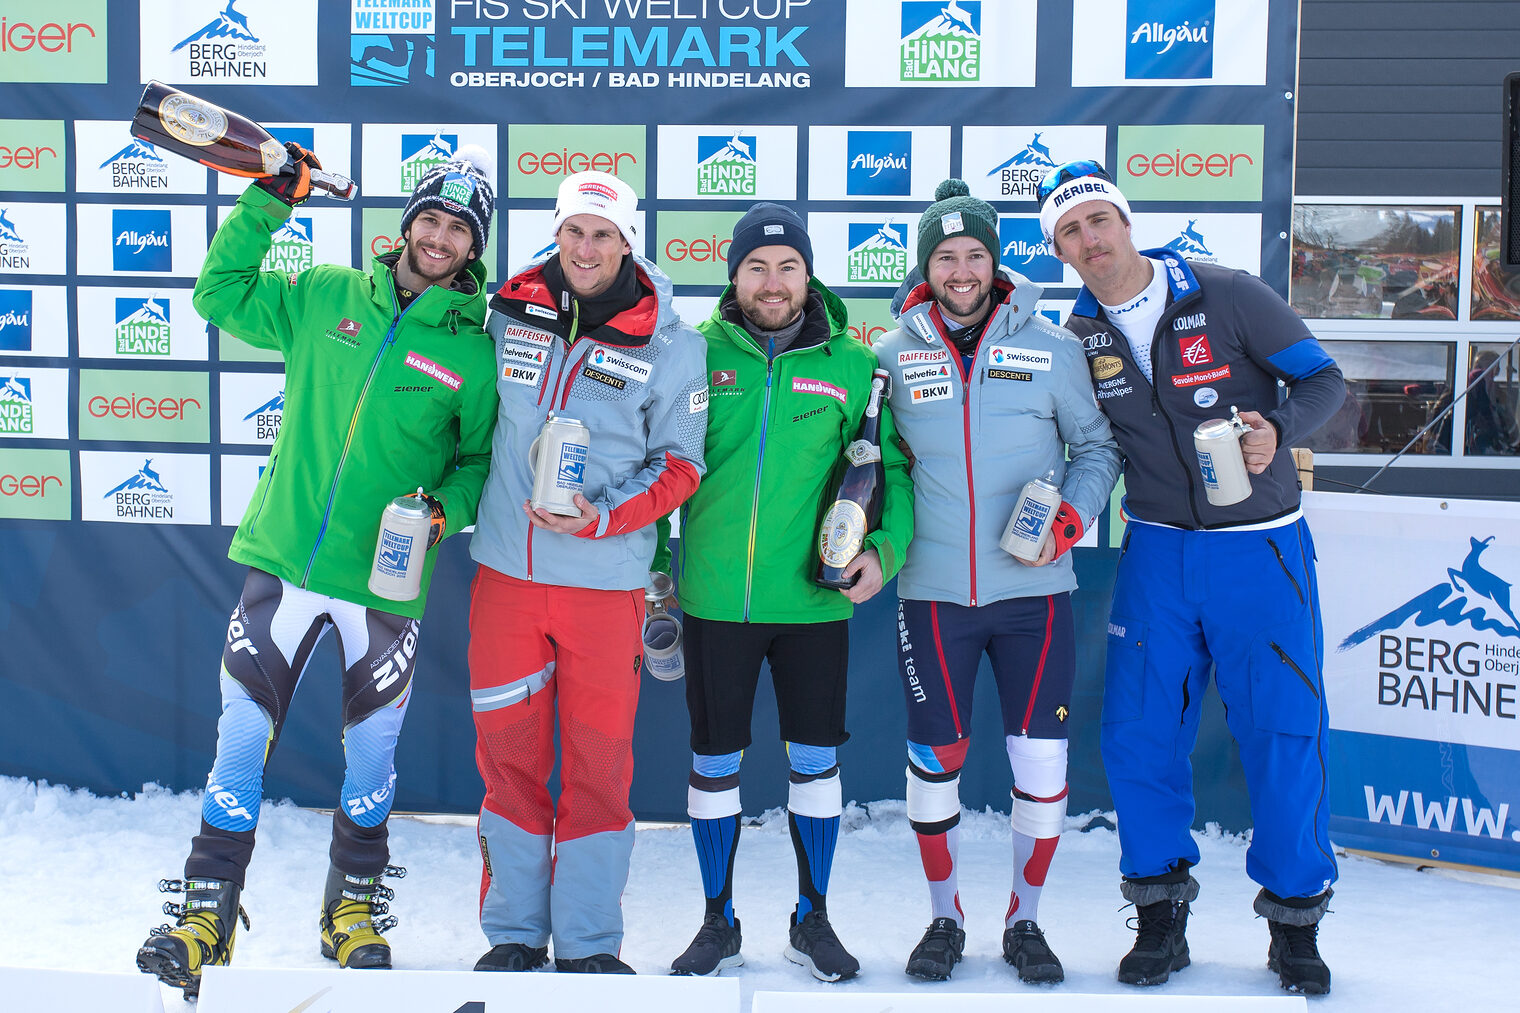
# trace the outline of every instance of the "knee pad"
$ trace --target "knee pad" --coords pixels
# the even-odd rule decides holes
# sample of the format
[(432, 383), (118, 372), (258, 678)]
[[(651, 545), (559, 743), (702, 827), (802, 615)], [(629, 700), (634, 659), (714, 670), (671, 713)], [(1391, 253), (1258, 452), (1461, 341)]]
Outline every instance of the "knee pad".
[(818, 773), (805, 774), (792, 770), (789, 780), (788, 810), (794, 815), (821, 819), (840, 817), (842, 811), (842, 789), (838, 765)]
[(1036, 839), (1046, 839), (1059, 837), (1064, 827), (1064, 820), (1067, 812), (1068, 796), (1064, 786), (1057, 799), (1044, 800), (1025, 795), (1015, 788), (1012, 794), (1012, 806), (1011, 821), (1013, 832)]
[(786, 742), (785, 746), (790, 768), (795, 773), (806, 775), (816, 775), (825, 773), (837, 765), (836, 748), (831, 746), (825, 747)]
[(956, 826), (960, 820), (959, 769), (942, 773), (930, 773), (910, 763), (906, 771), (906, 791), (907, 813), (913, 829), (920, 834), (941, 834)]
[(261, 803), (262, 778), (272, 734), (272, 723), (266, 711), (254, 701), (238, 681), (224, 673), (221, 679), (223, 707), (219, 721), (216, 757), (208, 779), (203, 805), (203, 819), (215, 829), (230, 831), (251, 831), (256, 827)]
[(693, 765), (689, 780), (688, 797), (688, 816), (692, 819), (719, 819), (736, 815), (742, 812), (739, 772), (743, 752), (714, 756), (693, 754)]
[(1052, 799), (1066, 789), (1067, 780), (1068, 742), (1064, 739), (1041, 739), (1022, 736), (1007, 736), (1006, 743), (1014, 782), (1020, 792), (1037, 799)]

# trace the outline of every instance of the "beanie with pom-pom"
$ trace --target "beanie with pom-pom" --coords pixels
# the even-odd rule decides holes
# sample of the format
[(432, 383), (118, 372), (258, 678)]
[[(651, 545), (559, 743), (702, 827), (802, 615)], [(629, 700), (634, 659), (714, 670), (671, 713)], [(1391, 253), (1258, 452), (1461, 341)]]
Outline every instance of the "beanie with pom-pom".
[(950, 178), (940, 183), (934, 192), (935, 202), (928, 207), (921, 217), (918, 225), (917, 265), (924, 278), (928, 277), (928, 263), (935, 248), (946, 239), (964, 235), (981, 242), (992, 256), (995, 266), (999, 260), (1000, 246), (998, 213), (989, 202), (971, 196), (969, 187), (962, 179)]
[(465, 220), (470, 226), (476, 256), (482, 255), (487, 247), (495, 201), (494, 188), (490, 180), (494, 170), (494, 161), (486, 150), (476, 145), (465, 145), (447, 162), (434, 168), (422, 177), (403, 211), (399, 231), (403, 237), (417, 215), (427, 208), (435, 208)]

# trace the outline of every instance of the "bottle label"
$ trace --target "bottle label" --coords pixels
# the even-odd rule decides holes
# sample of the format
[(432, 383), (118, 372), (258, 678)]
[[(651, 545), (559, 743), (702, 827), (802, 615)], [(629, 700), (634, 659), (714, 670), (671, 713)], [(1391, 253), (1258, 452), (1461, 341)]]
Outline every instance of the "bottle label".
[(882, 460), (881, 448), (864, 439), (855, 439), (844, 449), (844, 457), (853, 465), (858, 466)]
[(839, 568), (844, 566), (859, 553), (866, 534), (866, 517), (863, 507), (851, 500), (838, 500), (830, 508), (821, 524), (819, 552), (823, 563), (826, 567)]
[(277, 174), (290, 159), (283, 145), (277, 140), (271, 138), (260, 144), (259, 148), (262, 164), (265, 172), (271, 175)]
[(226, 134), (228, 123), (225, 113), (221, 109), (183, 94), (171, 94), (162, 101), (159, 108), (159, 117), (168, 133), (185, 143), (197, 146), (208, 146), (218, 141)]

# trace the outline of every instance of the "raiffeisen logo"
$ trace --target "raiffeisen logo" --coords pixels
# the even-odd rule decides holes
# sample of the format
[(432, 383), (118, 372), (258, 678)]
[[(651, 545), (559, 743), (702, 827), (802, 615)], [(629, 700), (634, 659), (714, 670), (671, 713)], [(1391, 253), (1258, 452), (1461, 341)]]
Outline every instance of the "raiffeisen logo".
[(30, 245), (21, 233), (17, 225), (9, 216), (7, 208), (0, 208), (0, 270), (27, 270), (31, 267)]
[(973, 82), (980, 79), (982, 66), (981, 3), (976, 0), (921, 1), (905, 0), (901, 6), (900, 76), (903, 81)]
[(243, 416), (243, 421), (253, 421), (257, 428), (257, 439), (272, 441), (276, 438), (282, 421), (285, 402), (285, 392), (282, 388), (275, 396)]
[(151, 294), (146, 300), (133, 297), (118, 297), (115, 301), (115, 337), (117, 354), (164, 356), (171, 354), (170, 306), (167, 300), (161, 301)]
[(1216, 257), (1208, 247), (1203, 234), (1196, 229), (1197, 219), (1190, 219), (1187, 224), (1174, 239), (1167, 243), (1164, 248), (1169, 249), (1188, 259), (1201, 260), (1211, 260)]
[(907, 226), (894, 224), (889, 220), (885, 222), (849, 222), (847, 232), (846, 283), (901, 283), (907, 275), (908, 263)]
[(1000, 262), (1033, 282), (1060, 282), (1063, 278), (1063, 265), (1053, 254), (1045, 242), (1037, 217), (1023, 218), (1002, 218), (999, 222)]
[(33, 292), (29, 289), (0, 290), (0, 352), (31, 352), (32, 348)]
[(458, 135), (437, 132), (431, 135), (421, 134), (402, 134), (400, 141), (401, 169), (400, 190), (408, 194), (412, 192), (423, 177), (434, 168), (449, 161), (459, 147)]
[(1048, 170), (1057, 164), (1049, 147), (1040, 141), (1044, 131), (1037, 131), (1020, 150), (1006, 160), (987, 171), (986, 176), (998, 178), (1000, 195), (1009, 198), (1035, 199), (1037, 186)]
[(172, 269), (171, 212), (167, 209), (129, 209), (117, 208), (112, 210), (113, 270), (140, 272), (167, 272)]
[(174, 45), (170, 51), (177, 52), (188, 47), (188, 69), (190, 77), (215, 81), (231, 79), (262, 79), (268, 77), (268, 65), (263, 59), (267, 48), (249, 24), (248, 17), (235, 8), (239, 0), (228, 0), (226, 7), (213, 19)]
[(13, 374), (0, 380), (0, 432), (9, 435), (31, 435), (34, 431), (34, 417), (30, 378)]
[[(1481, 539), (1469, 537), (1470, 548), (1459, 566), (1446, 568), (1446, 578), (1391, 611), (1349, 634), (1336, 649), (1342, 653), (1376, 636), (1401, 629), (1411, 624), (1419, 628), (1442, 626), (1466, 632), (1494, 633), (1506, 638), (1520, 640), (1520, 623), (1511, 600), (1512, 583), (1489, 570), (1481, 563), (1480, 557), (1497, 539), (1492, 535)], [(1381, 637), (1396, 642), (1399, 637)]]
[(1125, 58), (1125, 77), (1132, 79), (1207, 79), (1213, 76), (1213, 30), (1215, 10), (1215, 0), (1128, 0)]
[(698, 135), (697, 140), (697, 193), (701, 196), (742, 197), (756, 195), (757, 189), (756, 136), (735, 133), (731, 136), (712, 136)]
[(151, 468), (152, 459), (148, 458), (135, 473), (104, 494), (101, 499), (113, 500), (116, 518), (172, 519), (174, 515), (174, 497), (159, 474)]
[(134, 138), (131, 142), (101, 163), (98, 168), (111, 170), (112, 188), (120, 190), (163, 189), (169, 186), (168, 165), (150, 142)]
[(846, 190), (847, 195), (896, 196), (911, 196), (912, 131), (851, 130), (847, 132), (846, 153), (847, 165)]
[(263, 261), (261, 269), (267, 271), (279, 271), (294, 275), (312, 266), (314, 259), (312, 232), (312, 217), (292, 217), (287, 219), (271, 237), (271, 246)]

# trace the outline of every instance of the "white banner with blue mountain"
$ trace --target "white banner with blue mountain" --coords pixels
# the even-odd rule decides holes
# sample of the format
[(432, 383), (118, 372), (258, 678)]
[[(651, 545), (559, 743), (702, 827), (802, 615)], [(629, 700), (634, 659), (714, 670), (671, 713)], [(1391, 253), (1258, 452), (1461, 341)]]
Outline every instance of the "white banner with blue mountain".
[(1416, 858), (1520, 871), (1520, 624), (1510, 590), (1520, 576), (1520, 504), (1308, 492), (1303, 500), (1315, 538), (1325, 630), (1325, 681), (1331, 729), (1327, 759), (1333, 840), (1340, 846)]

